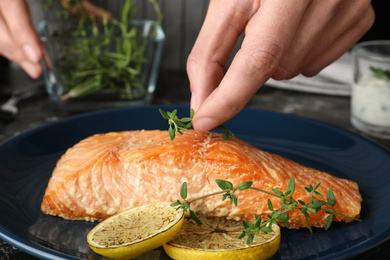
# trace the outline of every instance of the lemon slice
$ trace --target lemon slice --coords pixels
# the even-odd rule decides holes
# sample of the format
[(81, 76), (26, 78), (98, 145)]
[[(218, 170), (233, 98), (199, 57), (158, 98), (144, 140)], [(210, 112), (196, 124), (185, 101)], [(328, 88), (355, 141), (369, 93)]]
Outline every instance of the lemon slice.
[(266, 234), (262, 232), (256, 235), (252, 244), (246, 245), (246, 239), (237, 239), (243, 230), (242, 222), (220, 218), (208, 218), (210, 219), (201, 218), (203, 225), (199, 225), (192, 220), (186, 218), (181, 229), (173, 240), (164, 245), (164, 249), (168, 256), (176, 260), (197, 259), (197, 260), (208, 259), (222, 259), (226, 260), (231, 259), (267, 259), (271, 257), (278, 251), (280, 243), (280, 229), (278, 225), (273, 225), (273, 231)]
[(141, 255), (146, 252), (161, 246), (174, 238), (182, 226), (184, 218), (184, 214), (183, 210), (177, 210), (170, 206), (170, 202), (163, 202), (136, 207), (122, 212), (108, 218), (97, 225), (87, 234), (87, 241), (91, 249), (98, 254), (114, 259), (133, 259)]

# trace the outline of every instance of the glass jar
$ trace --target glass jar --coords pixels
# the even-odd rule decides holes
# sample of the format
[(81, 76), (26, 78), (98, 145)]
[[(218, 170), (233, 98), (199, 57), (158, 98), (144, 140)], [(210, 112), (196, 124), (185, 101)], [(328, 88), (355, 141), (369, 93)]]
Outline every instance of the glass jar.
[[(74, 112), (90, 111), (111, 108), (144, 105), (150, 104), (155, 91), (160, 62), (165, 35), (160, 25), (153, 21), (145, 20), (132, 20), (125, 28), (112, 24), (102, 24), (94, 28), (85, 28), (85, 35), (80, 35), (80, 30), (77, 24), (65, 23), (61, 21), (42, 21), (39, 27), (40, 38), (45, 45), (48, 56), (43, 64), (46, 89), (50, 98), (63, 110)], [(73, 36), (75, 30), (79, 30), (76, 37)]]
[(381, 138), (390, 138), (390, 41), (369, 41), (357, 44), (353, 49), (354, 61), (354, 79), (351, 96), (351, 122), (353, 126), (364, 133)]

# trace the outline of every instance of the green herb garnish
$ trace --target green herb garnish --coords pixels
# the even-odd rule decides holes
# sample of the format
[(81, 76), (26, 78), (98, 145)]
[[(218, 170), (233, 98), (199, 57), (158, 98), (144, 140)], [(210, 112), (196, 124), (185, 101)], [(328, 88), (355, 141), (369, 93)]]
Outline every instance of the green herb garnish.
[[(135, 27), (131, 27), (129, 23), (137, 10), (133, 0), (125, 0), (123, 5), (120, 19), (113, 18), (108, 22), (108, 16), (104, 16), (101, 22), (96, 21), (96, 17), (87, 13), (82, 4), (82, 0), (70, 0), (68, 5), (55, 11), (64, 24), (72, 24), (69, 28), (65, 27), (57, 32), (57, 37), (53, 39), (58, 46), (56, 54), (61, 58), (57, 64), (60, 77), (65, 88), (65, 94), (60, 97), (61, 100), (80, 97), (102, 91), (102, 93), (128, 99), (142, 98), (146, 93), (142, 76), (142, 71), (146, 61), (145, 55), (148, 47), (148, 36), (153, 34), (153, 28), (148, 35), (138, 36), (144, 33)], [(157, 0), (148, 0), (153, 5), (157, 18), (156, 23), (161, 23), (162, 17)], [(42, 0), (46, 9), (53, 8), (53, 0)], [(75, 15), (69, 16), (68, 8), (74, 10)], [(105, 95), (106, 99), (110, 97)]]
[(390, 80), (390, 70), (385, 70), (372, 67), (370, 67), (370, 70), (373, 72), (376, 77), (384, 79)]
[(281, 199), (280, 207), (274, 208), (270, 199), (268, 199), (268, 207), (271, 212), (265, 220), (255, 214), (255, 223), (249, 223), (243, 220), (242, 222), (244, 230), (238, 238), (240, 239), (247, 237), (246, 243), (249, 244), (253, 243), (254, 236), (260, 232), (268, 233), (272, 231), (272, 225), (281, 222), (288, 228), (289, 212), (297, 209), (303, 214), (306, 220), (308, 228), (312, 233), (312, 228), (309, 222), (310, 217), (309, 213), (317, 213), (324, 210), (327, 215), (325, 222), (325, 230), (328, 230), (331, 226), (334, 214), (338, 214), (353, 220), (362, 221), (346, 215), (335, 210), (336, 200), (332, 190), (329, 188), (326, 200), (320, 200), (319, 197), (324, 197), (317, 190), (321, 183), (318, 183), (314, 186), (304, 187), (311, 195), (309, 203), (299, 200), (295, 200), (292, 196), (295, 190), (295, 179), (291, 178), (284, 193), (276, 188), (269, 191), (253, 187), (251, 181), (243, 182), (235, 188), (231, 182), (224, 180), (215, 180), (221, 191), (213, 193), (189, 200), (187, 200), (187, 183), (185, 182), (181, 185), (180, 196), (182, 201), (178, 200), (170, 205), (179, 209), (181, 208), (187, 213), (189, 210), (191, 217), (199, 224), (203, 224), (195, 212), (191, 210), (190, 205), (194, 202), (209, 197), (217, 195), (222, 195), (222, 200), (229, 199), (231, 204), (238, 205), (238, 196), (234, 193), (238, 190), (242, 190), (251, 189), (271, 195)]
[[(183, 135), (183, 131), (188, 131), (192, 126), (192, 121), (194, 114), (194, 112), (192, 108), (190, 111), (190, 117), (184, 117), (180, 119), (177, 116), (177, 111), (176, 109), (171, 112), (168, 111), (166, 112), (161, 109), (159, 109), (160, 112), (164, 119), (168, 120), (169, 126), (168, 133), (169, 131), (170, 138), (172, 142), (178, 133), (182, 135)], [(223, 137), (225, 140), (229, 140), (229, 135), (233, 136), (235, 135), (224, 126), (222, 125), (221, 125), (217, 127), (222, 130), (224, 133)]]
[[(194, 115), (194, 112), (192, 108), (190, 112), (190, 117), (184, 117), (180, 120), (177, 116), (177, 111), (176, 109), (171, 112), (168, 111), (166, 112), (161, 109), (159, 109), (160, 112), (164, 119), (168, 119), (169, 127), (168, 131), (170, 136), (171, 141), (172, 139), (173, 141), (177, 133), (183, 135), (182, 131), (187, 131), (191, 128), (192, 124), (191, 121)], [(188, 124), (183, 124), (186, 123)]]

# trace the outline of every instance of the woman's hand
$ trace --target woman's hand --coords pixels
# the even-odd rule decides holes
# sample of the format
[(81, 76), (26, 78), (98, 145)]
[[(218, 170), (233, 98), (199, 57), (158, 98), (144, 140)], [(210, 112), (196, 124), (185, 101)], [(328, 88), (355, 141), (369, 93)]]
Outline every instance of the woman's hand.
[[(191, 106), (196, 112), (193, 121), (195, 130), (203, 132), (207, 131), (221, 124), (231, 118), (244, 108), (247, 103), (263, 84), (271, 77), (277, 80), (288, 79), (300, 74), (307, 76), (313, 76), (344, 53), (367, 32), (373, 23), (375, 15), (369, 0), (247, 0), (239, 1), (211, 0), (206, 18), (200, 33), (187, 62), (187, 70), (190, 81), (192, 95)], [(245, 37), (240, 50), (236, 54), (228, 71), (223, 76), (223, 68), (239, 36), (245, 30)]]
[[(44, 48), (32, 24), (29, 11), (28, 5), (25, 0), (0, 0), (0, 54), (8, 59), (13, 61), (21, 66), (27, 74), (33, 78), (38, 78), (42, 73), (41, 61), (44, 55)], [(99, 18), (104, 17), (110, 17), (110, 15), (104, 10), (97, 7), (86, 1), (82, 3), (86, 12)], [(64, 6), (67, 6), (67, 1), (61, 0)]]

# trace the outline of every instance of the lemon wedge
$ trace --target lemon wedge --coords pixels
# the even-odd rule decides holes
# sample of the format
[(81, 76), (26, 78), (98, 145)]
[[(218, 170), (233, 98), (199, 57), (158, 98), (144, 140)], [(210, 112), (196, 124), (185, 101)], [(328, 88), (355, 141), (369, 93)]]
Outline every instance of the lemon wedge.
[(174, 238), (179, 231), (183, 223), (184, 217), (184, 213), (182, 209), (177, 210), (170, 206), (170, 202), (161, 202), (132, 208), (112, 216), (101, 222), (90, 231), (87, 236), (87, 241), (91, 249), (98, 254), (114, 259), (133, 259), (149, 251), (161, 246)]
[(226, 260), (231, 259), (268, 259), (274, 255), (278, 250), (280, 245), (280, 229), (278, 225), (273, 225), (273, 231), (266, 234), (262, 232), (256, 235), (252, 244), (246, 245), (246, 239), (237, 239), (243, 230), (242, 222), (220, 218), (200, 218), (204, 225), (199, 225), (191, 219), (186, 218), (181, 229), (174, 239), (163, 246), (168, 256), (176, 260), (181, 260), (194, 259), (198, 260), (207, 259), (222, 259)]

